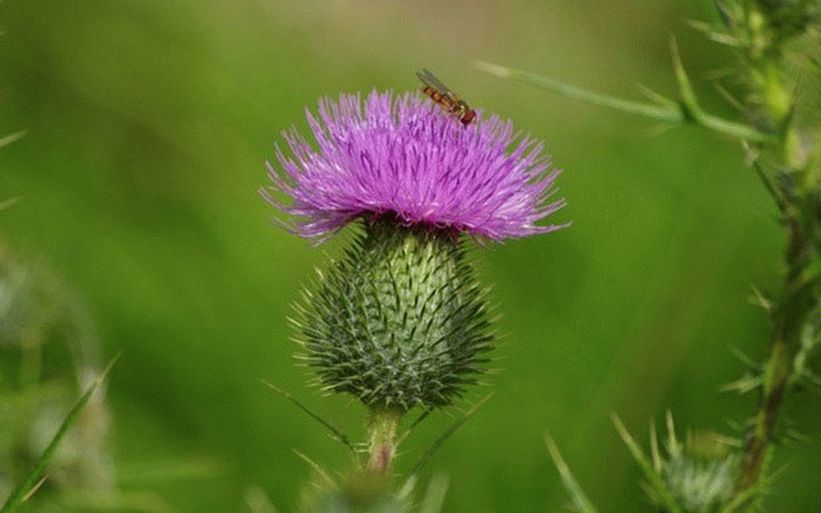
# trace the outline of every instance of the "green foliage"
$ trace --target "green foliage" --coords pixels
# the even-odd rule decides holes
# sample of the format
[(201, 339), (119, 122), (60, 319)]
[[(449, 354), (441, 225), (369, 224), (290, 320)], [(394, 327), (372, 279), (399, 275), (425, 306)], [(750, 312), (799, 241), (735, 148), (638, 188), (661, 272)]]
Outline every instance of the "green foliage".
[(331, 432), (334, 438), (338, 440), (355, 454), (356, 451), (348, 436), (337, 427), (307, 406), (301, 401), (291, 394), (268, 382), (261, 380), (264, 385), (287, 398), (294, 405)]
[(306, 292), (297, 324), (301, 331), (299, 341), (304, 349), (304, 359), (316, 371), (323, 390), (351, 393), (372, 409), (406, 411), (415, 406), (430, 408), (449, 405), (461, 395), (465, 386), (475, 382), (492, 342), (486, 311), (484, 295), (466, 258), (464, 246), (451, 235), (423, 227), (405, 227), (390, 218), (366, 223), (365, 232), (353, 241), (342, 260), (333, 263), (328, 273), (321, 273), (316, 292)]
[(821, 19), (821, 4), (816, 0), (716, 0), (716, 4), (722, 15), (724, 23), (730, 28), (732, 40), (739, 46), (746, 47), (759, 55), (772, 52), (779, 53), (783, 51), (783, 45), (790, 40), (804, 34)]
[[(710, 512), (726, 507), (731, 510), (757, 504), (763, 484), (767, 482), (767, 471), (785, 397), (797, 382), (817, 380), (807, 363), (818, 342), (818, 327), (821, 320), (821, 235), (821, 128), (815, 115), (796, 112), (808, 106), (798, 101), (796, 92), (803, 84), (788, 61), (796, 60), (811, 64), (809, 84), (817, 84), (820, 70), (808, 43), (813, 41), (817, 52), (821, 15), (821, 4), (816, 0), (716, 0), (724, 27), (701, 23), (692, 24), (717, 42), (737, 48), (741, 61), (739, 72), (747, 93), (744, 102), (732, 100), (749, 121), (739, 123), (708, 115), (702, 108), (674, 43), (673, 48), (674, 68), (680, 99), (675, 103), (653, 92), (650, 96), (657, 105), (633, 102), (594, 93), (541, 76), (493, 65), (480, 64), (480, 68), (504, 78), (512, 78), (577, 99), (671, 123), (690, 123), (739, 139), (746, 150), (747, 160), (774, 200), (786, 232), (785, 275), (778, 297), (763, 300), (772, 325), (769, 353), (764, 363), (749, 365), (750, 373), (729, 387), (743, 391), (758, 390), (760, 397), (757, 409), (750, 420), (741, 455), (698, 461), (685, 452), (672, 451), (662, 473), (659, 463), (655, 469), (617, 418), (616, 426), (645, 477), (651, 496), (667, 512), (687, 511)], [(792, 43), (803, 39), (803, 46)]]
[[(63, 283), (40, 263), (26, 263), (0, 245), (0, 420), (0, 498), (14, 497), (12, 488), (17, 484), (18, 501), (41, 477), (44, 463), (49, 465), (48, 479), (38, 484), (44, 492), (31, 501), (41, 509), (73, 492), (106, 491), (112, 486), (113, 474), (108, 444), (109, 410), (101, 395), (85, 397), (89, 403), (84, 408), (71, 410), (76, 398), (98, 373), (96, 358), (99, 347), (85, 310)], [(69, 432), (60, 429), (70, 410), (77, 427)], [(55, 442), (55, 432), (60, 440), (59, 451)]]
[(477, 402), (466, 412), (462, 415), (456, 418), (453, 422), (429, 447), (422, 455), (411, 471), (411, 475), (415, 476), (425, 467), (435, 453), (444, 443), (450, 437), (463, 426), (466, 421), (470, 418), (489, 400), (491, 396), (487, 396)]
[(63, 421), (43, 452), (23, 479), (12, 491), (2, 508), (0, 508), (0, 513), (15, 513), (21, 506), (36, 490), (45, 479), (44, 473), (52, 461), (61, 442), (73, 425), (78, 422), (84, 409), (103, 381), (119, 357), (115, 357), (102, 372), (88, 387), (69, 412)]
[(577, 481), (561, 454), (555, 442), (551, 437), (547, 436), (546, 441), (548, 451), (560, 475), (564, 487), (571, 499), (576, 510), (580, 513), (598, 513), (598, 509), (593, 504)]
[[(441, 71), (472, 106), (513, 118), (517, 126), (544, 140), (566, 174), (563, 191), (572, 202), (573, 230), (482, 251), (480, 271), (505, 307), (498, 325), (505, 338), (501, 374), (493, 377), (495, 397), (461, 435), (446, 443), (430, 466), (452, 474), (447, 511), (558, 512), (568, 500), (545, 469), (537, 435), (547, 427), (572, 450), (574, 471), (606, 513), (647, 510), (628, 457), (604, 420), (613, 408), (638, 427), (638, 416), (672, 404), (683, 418), (703, 418), (709, 411), (740, 419), (755, 398), (713, 394), (714, 387), (740, 370), (725, 348), (731, 343), (760, 358), (768, 320), (742, 300), (752, 283), (770, 296), (777, 292), (775, 257), (782, 241), (767, 197), (745, 173), (735, 143), (686, 127), (648, 138), (646, 120), (594, 109), (470, 70), (472, 58), (496, 59), (616, 94), (640, 81), (676, 99), (664, 43), (677, 31), (689, 77), (707, 112), (736, 120), (702, 79), (711, 67), (726, 68), (726, 49), (695, 43), (682, 18), (714, 19), (709, 2), (643, 0), (623, 2), (506, 2), (442, 3), (428, 10), (415, 3), (289, 2), (190, 0), (118, 3), (48, 0), (0, 2), (3, 135), (27, 126), (28, 137), (0, 151), (0, 199), (25, 198), (0, 216), (2, 238), (43, 257), (83, 295), (110, 347), (127, 349), (106, 400), (113, 402), (118, 476), (124, 459), (137, 465), (205, 453), (223, 463), (220, 478), (192, 483), (164, 478), (141, 486), (161, 486), (179, 513), (236, 512), (249, 483), (258, 483), (282, 513), (289, 513), (308, 469), (288, 448), (299, 447), (331, 471), (350, 462), (346, 450), (285, 400), (273, 400), (254, 379), (260, 375), (291, 391), (353, 435), (361, 424), (362, 409), (348, 400), (316, 401), (300, 387), (305, 373), (289, 364), (291, 330), (282, 321), (297, 284), (323, 256), (302, 241), (270, 227), (268, 209), (253, 193), (261, 183), (274, 132), (286, 127), (320, 96), (376, 88), (415, 89), (413, 70), (425, 65)], [(765, 505), (768, 511), (812, 513), (820, 482), (816, 446), (778, 450), (772, 462), (790, 465)], [(397, 472), (411, 467), (432, 437), (449, 425), (448, 412), (437, 412), (402, 447)], [(805, 430), (819, 424), (819, 412), (806, 401), (794, 401), (791, 416)], [(797, 99), (810, 99), (814, 85), (806, 79)], [(335, 255), (342, 239), (321, 248)], [(592, 480), (605, 465), (608, 477)], [(735, 80), (726, 89), (738, 96)]]
[(696, 513), (716, 513), (724, 510), (734, 497), (735, 486), (738, 474), (739, 460), (736, 441), (724, 438), (717, 434), (706, 432), (690, 432), (683, 443), (676, 440), (676, 435), (670, 422), (665, 456), (657, 459), (657, 468), (664, 480), (666, 487), (684, 511)]
[(769, 356), (751, 382), (759, 382), (759, 407), (749, 424), (736, 491), (739, 496), (759, 488), (765, 482), (774, 442), (779, 438), (779, 419), (785, 397), (795, 390), (795, 383), (813, 379), (814, 374), (807, 364), (817, 344), (817, 327), (821, 318), (821, 274), (817, 271), (821, 265), (821, 165), (818, 160), (821, 149), (819, 120), (813, 111), (812, 103), (799, 102), (799, 89), (818, 83), (820, 69), (811, 63), (821, 40), (821, 4), (816, 1), (792, 0), (724, 0), (719, 3), (726, 36), (738, 46), (744, 85), (747, 91), (744, 107), (749, 118), (761, 129), (772, 131), (777, 137), (748, 147), (748, 159), (776, 201), (786, 234), (787, 246), (784, 257), (785, 271), (781, 290), (766, 302), (772, 328)]
[[(671, 416), (668, 412), (667, 421), (668, 433), (664, 451), (660, 450), (655, 425), (651, 425), (651, 454), (647, 455), (617, 417), (612, 417), (616, 428), (634, 460), (639, 466), (644, 477), (643, 487), (652, 503), (665, 513), (735, 513), (748, 504), (753, 494), (735, 495), (740, 461), (737, 441), (710, 432), (690, 432), (683, 443), (677, 437)], [(581, 513), (594, 513), (598, 511), (574, 477), (552, 438), (547, 438), (548, 450), (559, 472), (565, 489), (570, 496), (577, 511)]]
[[(658, 459), (654, 462), (647, 456), (622, 423), (618, 417), (614, 415), (613, 420), (615, 426), (620, 436), (624, 442), (634, 460), (639, 466), (645, 479), (646, 484), (646, 488), (651, 499), (664, 511), (668, 513), (682, 513), (684, 510), (668, 486), (659, 470)], [(658, 454), (655, 449), (653, 455)]]
[(302, 511), (306, 513), (441, 513), (449, 483), (448, 478), (442, 475), (434, 475), (428, 484), (423, 494), (416, 494), (417, 482), (414, 478), (409, 479), (401, 488), (394, 490), (385, 477), (367, 473), (355, 473), (339, 482), (329, 482), (323, 478), (324, 483), (307, 495)]
[(645, 91), (654, 103), (632, 101), (591, 91), (544, 76), (480, 61), (475, 64), (478, 69), (500, 77), (519, 81), (565, 96), (577, 99), (591, 104), (645, 117), (654, 120), (673, 125), (683, 125), (690, 124), (697, 125), (722, 134), (746, 140), (764, 141), (770, 138), (768, 134), (746, 124), (728, 120), (706, 113), (700, 106), (681, 62), (675, 43), (673, 47), (674, 69), (679, 85), (679, 100), (675, 101), (647, 89)]
[(373, 490), (361, 486), (355, 488), (339, 489), (328, 492), (319, 498), (313, 508), (308, 511), (311, 513), (402, 513), (411, 510), (410, 505), (402, 498), (381, 488)]

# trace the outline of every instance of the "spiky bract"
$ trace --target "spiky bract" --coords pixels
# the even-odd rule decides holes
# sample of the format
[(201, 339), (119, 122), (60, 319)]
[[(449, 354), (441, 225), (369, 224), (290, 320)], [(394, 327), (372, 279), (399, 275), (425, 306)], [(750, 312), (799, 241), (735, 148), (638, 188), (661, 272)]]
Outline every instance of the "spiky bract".
[(307, 293), (305, 302), (300, 308), (299, 324), (306, 361), (317, 371), (320, 384), (328, 390), (351, 393), (371, 408), (405, 411), (417, 405), (428, 408), (448, 405), (461, 394), (464, 386), (474, 382), (492, 342), (483, 291), (477, 283), (461, 243), (453, 234), (420, 226), (403, 226), (390, 216), (366, 222), (365, 230), (351, 246), (342, 260), (333, 263), (327, 274), (321, 275), (316, 291)]

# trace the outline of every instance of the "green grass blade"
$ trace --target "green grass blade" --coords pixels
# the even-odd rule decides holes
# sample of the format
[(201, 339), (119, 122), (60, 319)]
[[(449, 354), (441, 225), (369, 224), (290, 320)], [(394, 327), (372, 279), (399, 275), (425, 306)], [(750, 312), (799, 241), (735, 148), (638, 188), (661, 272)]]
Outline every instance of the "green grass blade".
[(670, 513), (684, 513), (681, 507), (675, 500), (666, 487), (661, 477), (655, 470), (653, 464), (636, 442), (630, 434), (617, 416), (613, 413), (612, 418), (613, 422), (618, 432), (634, 459), (638, 464), (643, 473), (649, 487), (655, 494), (661, 505)]
[(272, 503), (263, 489), (257, 486), (252, 486), (245, 492), (245, 501), (251, 513), (278, 513), (276, 508)]
[(355, 456), (357, 452), (347, 435), (331, 423), (323, 418), (305, 405), (291, 394), (267, 381), (260, 379), (261, 383), (283, 396), (312, 418), (318, 422), (331, 432), (335, 438), (345, 445)]
[(8, 145), (13, 143), (22, 138), (26, 135), (26, 131), (23, 130), (4, 136), (0, 138), (0, 148)]
[(315, 461), (305, 454), (297, 450), (292, 448), (291, 450), (301, 459), (309, 465), (325, 483), (327, 485), (333, 487), (337, 486), (335, 482), (328, 472), (320, 465)]
[(649, 432), (650, 436), (651, 456), (654, 468), (656, 472), (661, 472), (663, 464), (663, 462), (660, 449), (659, 450), (658, 436), (654, 419), (650, 424), (650, 428)]
[(755, 499), (757, 499), (761, 492), (761, 487), (755, 486), (745, 490), (733, 498), (719, 513), (739, 513), (752, 504)]
[(431, 480), (428, 486), (420, 507), (419, 513), (441, 513), (449, 485), (449, 480), (447, 476), (440, 474), (436, 474)]
[(85, 392), (78, 400), (68, 414), (41, 456), (37, 460), (33, 467), (21, 483), (13, 490), (0, 511), (0, 513), (14, 513), (24, 501), (28, 499), (32, 491), (42, 480), (45, 472), (59, 445), (63, 438), (69, 430), (79, 419), (84, 408), (95, 392), (103, 382), (108, 374), (121, 355), (117, 354), (110, 362), (102, 372), (89, 386)]
[(155, 461), (148, 463), (117, 463), (117, 482), (132, 485), (141, 485), (179, 480), (215, 477), (220, 475), (225, 471), (219, 463), (209, 460), (171, 460), (167, 461)]
[(0, 203), (0, 211), (10, 208), (20, 201), (22, 198), (18, 196), (19, 197), (14, 197), (4, 200)]
[(415, 420), (412, 423), (398, 439), (395, 445), (399, 446), (412, 432), (416, 427), (428, 417), (433, 410), (429, 408), (427, 409)]
[(598, 513), (597, 509), (592, 503), (576, 480), (561, 454), (555, 442), (551, 436), (547, 433), (545, 440), (548, 451), (559, 473), (565, 489), (570, 496), (573, 503), (577, 510), (581, 513)]
[(473, 405), (470, 410), (460, 417), (432, 443), (411, 471), (411, 475), (416, 475), (430, 460), (435, 453), (453, 433), (454, 433), (483, 405), (493, 396), (489, 394)]

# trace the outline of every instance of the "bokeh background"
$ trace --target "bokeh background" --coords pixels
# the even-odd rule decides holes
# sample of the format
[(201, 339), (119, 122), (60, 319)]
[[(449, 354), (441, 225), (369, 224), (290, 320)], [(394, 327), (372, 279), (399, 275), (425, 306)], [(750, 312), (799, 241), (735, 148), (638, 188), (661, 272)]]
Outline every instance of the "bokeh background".
[[(308, 372), (295, 366), (286, 317), (302, 283), (341, 248), (342, 239), (317, 248), (272, 226), (270, 208), (256, 195), (280, 129), (305, 126), (303, 109), (325, 95), (390, 87), (398, 92), (418, 87), (414, 70), (429, 67), (473, 104), (514, 119), (518, 127), (543, 139), (563, 173), (559, 186), (569, 205), (557, 217), (574, 225), (555, 234), (481, 248), (475, 255), (484, 281), (493, 285), (503, 339), (491, 388), (472, 392), (473, 400), (492, 390), (496, 396), (444, 446), (425, 473), (444, 472), (452, 478), (445, 511), (556, 512), (568, 503), (544, 448), (543, 434), (550, 430), (591, 497), (605, 511), (648, 511), (637, 471), (609, 421), (615, 411), (645, 444), (648, 422), (672, 409), (680, 428), (713, 428), (730, 434), (753, 408), (753, 397), (717, 393), (717, 387), (740, 376), (745, 368), (730, 352), (734, 346), (758, 358), (765, 349), (768, 327), (764, 315), (746, 301), (754, 286), (766, 290), (777, 287), (782, 242), (773, 209), (734, 143), (696, 129), (660, 130), (647, 121), (585, 105), (476, 72), (474, 58), (540, 72), (606, 92), (639, 98), (637, 83), (671, 94), (669, 39), (674, 33), (707, 107), (731, 117), (733, 113), (710, 84), (733, 61), (730, 53), (705, 41), (685, 21), (716, 19), (708, 0), (447, 1), (99, 0), (5, 0), (0, 7), (0, 128), (7, 133), (26, 128), (27, 137), (0, 151), (0, 193), (23, 199), (0, 216), (0, 237), (18, 256), (46, 263), (85, 303), (108, 356), (124, 350), (109, 387), (116, 464), (123, 486), (157, 491), (179, 512), (246, 512), (243, 498), (249, 486), (260, 486), (282, 512), (294, 511), (311, 471), (291, 447), (336, 470), (350, 464), (344, 448), (293, 406), (258, 383), (263, 377), (289, 390), (360, 437), (363, 408), (347, 399), (325, 398), (304, 384)], [(768, 503), (774, 511), (815, 512), (821, 480), (818, 439), (779, 450), (775, 468), (789, 463)], [(397, 466), (405, 471), (453, 417), (440, 412), (411, 435)], [(790, 419), (806, 434), (821, 430), (816, 396), (803, 396), (787, 405)], [(153, 465), (169, 470), (149, 483), (134, 477)], [(184, 462), (206, 462), (209, 471), (187, 476)]]

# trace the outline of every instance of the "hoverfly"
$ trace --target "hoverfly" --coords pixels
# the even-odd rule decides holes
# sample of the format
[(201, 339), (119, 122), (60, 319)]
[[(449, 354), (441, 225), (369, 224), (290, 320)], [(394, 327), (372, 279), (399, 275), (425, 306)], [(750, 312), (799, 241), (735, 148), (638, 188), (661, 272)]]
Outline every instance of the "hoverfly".
[(432, 73), (428, 69), (423, 69), (415, 74), (423, 82), (424, 86), (421, 91), (428, 96), (435, 102), (439, 104), (446, 111), (454, 116), (466, 127), (476, 118), (476, 112), (472, 109), (458, 96), (448, 88)]

